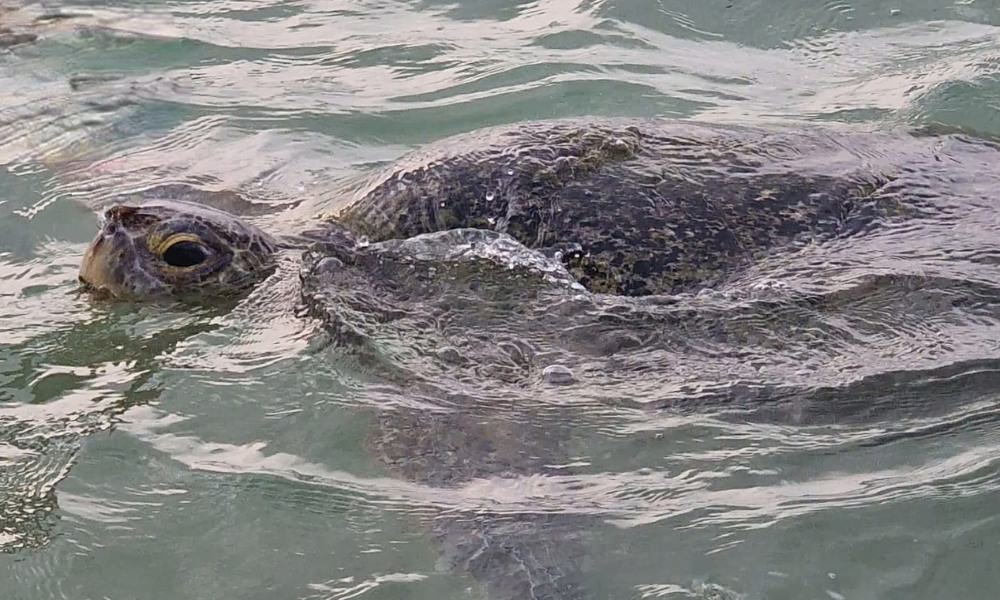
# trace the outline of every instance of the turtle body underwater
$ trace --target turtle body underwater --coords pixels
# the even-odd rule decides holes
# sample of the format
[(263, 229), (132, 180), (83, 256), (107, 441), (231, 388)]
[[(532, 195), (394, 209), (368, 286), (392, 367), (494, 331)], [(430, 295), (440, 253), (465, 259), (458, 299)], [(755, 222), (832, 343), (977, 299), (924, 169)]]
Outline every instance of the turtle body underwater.
[[(683, 349), (696, 328), (738, 338), (723, 319), (705, 318), (693, 325), (683, 312), (657, 312), (656, 307), (674, 298), (726, 285), (763, 261), (832, 244), (850, 244), (873, 231), (957, 211), (970, 195), (989, 203), (1000, 159), (997, 146), (961, 135), (868, 132), (836, 128), (778, 129), (635, 120), (561, 120), (492, 128), (447, 139), (411, 153), (370, 177), (338, 215), (289, 240), (274, 236), (232, 214), (199, 204), (198, 192), (115, 205), (104, 211), (100, 230), (85, 254), (79, 277), (86, 287), (116, 297), (137, 299), (181, 295), (211, 296), (244, 292), (275, 271), (276, 256), (285, 248), (304, 249), (299, 267), (301, 302), (335, 340), (376, 365), (405, 393), (442, 407), (432, 411), (400, 406), (380, 411), (371, 451), (397, 477), (437, 489), (455, 489), (475, 482), (566, 475), (574, 468), (569, 442), (579, 421), (568, 399), (545, 406), (547, 420), (536, 418), (539, 379), (558, 387), (572, 378), (553, 366), (606, 365), (599, 391), (606, 397), (643, 384), (652, 370), (638, 358), (615, 362), (629, 348), (653, 351), (672, 343)], [(593, 597), (586, 580), (586, 535), (593, 517), (529, 506), (496, 512), (489, 503), (477, 509), (442, 510), (430, 527), (448, 566), (481, 582), (492, 600), (536, 599), (573, 600)], [(686, 368), (709, 369), (697, 355)]]

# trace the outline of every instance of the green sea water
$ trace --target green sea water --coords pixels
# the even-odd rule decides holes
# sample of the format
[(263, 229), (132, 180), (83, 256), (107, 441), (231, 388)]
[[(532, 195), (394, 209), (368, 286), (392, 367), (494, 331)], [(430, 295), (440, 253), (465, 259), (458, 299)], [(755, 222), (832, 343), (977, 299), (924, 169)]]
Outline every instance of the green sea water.
[[(888, 409), (847, 419), (733, 418), (714, 410), (647, 410), (594, 399), (616, 395), (606, 387), (540, 393), (553, 429), (572, 423), (574, 477), (482, 482), (456, 490), (402, 479), (385, 470), (370, 442), (381, 411), (402, 402), (367, 365), (331, 350), (320, 324), (297, 309), (298, 260), (285, 256), (278, 273), (237, 304), (194, 308), (99, 303), (77, 292), (76, 269), (96, 225), (95, 211), (117, 195), (172, 182), (241, 195), (234, 206), (270, 232), (294, 233), (316, 216), (342, 206), (354, 181), (414, 147), (488, 125), (571, 116), (674, 117), (702, 121), (813, 127), (834, 121), (871, 129), (928, 128), (1000, 136), (1000, 3), (990, 1), (514, 0), (275, 0), (3, 3), (0, 25), (38, 38), (0, 51), (0, 600), (486, 598), (480, 584), (448, 564), (426, 526), (437, 511), (532, 510), (591, 515), (584, 572), (588, 597), (606, 599), (989, 599), (1000, 589), (1000, 433), (996, 426), (1000, 405), (1000, 290), (977, 291), (968, 304), (940, 306), (930, 293), (901, 317), (867, 304), (853, 313), (855, 346), (822, 349), (760, 373), (847, 389), (839, 399), (862, 404), (877, 396)], [(922, 247), (923, 257), (955, 282), (1000, 280), (996, 254), (977, 254), (975, 274), (947, 244), (964, 236), (1000, 240), (1000, 226), (980, 219), (978, 232), (953, 229)], [(676, 405), (712, 386), (694, 370), (665, 374), (643, 394)], [(858, 389), (844, 364), (871, 369)], [(914, 292), (908, 285), (875, 289), (890, 295)]]

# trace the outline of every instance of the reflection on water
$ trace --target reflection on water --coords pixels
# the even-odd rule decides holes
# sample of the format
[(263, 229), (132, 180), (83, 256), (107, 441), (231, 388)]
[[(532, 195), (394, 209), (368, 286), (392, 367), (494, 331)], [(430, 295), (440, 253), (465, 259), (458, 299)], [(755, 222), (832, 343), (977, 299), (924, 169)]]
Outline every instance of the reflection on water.
[[(1000, 380), (1000, 292), (997, 288), (996, 148), (981, 138), (999, 136), (997, 13), (980, 2), (742, 2), (414, 2), (217, 1), (5, 4), (0, 18), (0, 427), (0, 585), (15, 598), (357, 598), (522, 596), (528, 580), (539, 598), (896, 598), (984, 597), (996, 587), (998, 454), (996, 383)], [(545, 257), (511, 250), (484, 256), (454, 256), (405, 282), (427, 284), (404, 298), (405, 284), (374, 298), (346, 285), (321, 305), (341, 312), (305, 311), (298, 253), (285, 254), (279, 272), (234, 306), (102, 305), (76, 293), (76, 263), (94, 228), (93, 210), (116, 197), (185, 183), (276, 234), (291, 234), (346, 203), (361, 179), (410, 148), (481, 126), (580, 115), (657, 116), (814, 128), (815, 122), (844, 122), (860, 129), (918, 128), (975, 135), (849, 147), (822, 160), (778, 144), (756, 150), (811, 170), (894, 166), (887, 190), (918, 209), (921, 218), (771, 255), (720, 286), (655, 302), (587, 295), (567, 285)], [(488, 262), (499, 255), (516, 258), (513, 270)], [(455, 239), (419, 251), (455, 250)]]

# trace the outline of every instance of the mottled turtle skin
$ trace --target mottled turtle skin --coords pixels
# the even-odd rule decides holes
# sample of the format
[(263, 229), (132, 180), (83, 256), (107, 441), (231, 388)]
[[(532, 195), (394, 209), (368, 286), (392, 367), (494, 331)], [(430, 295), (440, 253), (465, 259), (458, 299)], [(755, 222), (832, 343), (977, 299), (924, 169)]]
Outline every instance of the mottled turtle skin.
[(783, 132), (671, 122), (587, 121), (555, 121), (494, 128), (443, 141), (393, 164), (387, 174), (380, 175), (340, 217), (350, 228), (378, 241), (462, 227), (485, 228), (507, 233), (528, 247), (558, 252), (569, 272), (591, 291), (636, 296), (676, 292), (713, 284), (776, 246), (794, 241), (803, 243), (850, 234), (883, 217), (902, 212), (896, 195), (880, 193), (888, 179), (876, 172), (857, 170), (833, 174), (824, 160), (825, 173), (807, 173), (809, 157), (836, 156), (841, 144), (852, 142), (821, 133)]
[[(222, 210), (182, 200), (173, 199), (117, 204), (102, 212), (99, 230), (84, 254), (79, 275), (80, 282), (88, 288), (118, 297), (139, 300), (157, 296), (214, 297), (232, 295), (243, 291), (274, 271), (278, 242), (265, 232)], [(197, 260), (191, 264), (177, 264), (170, 252), (186, 246), (197, 254)]]

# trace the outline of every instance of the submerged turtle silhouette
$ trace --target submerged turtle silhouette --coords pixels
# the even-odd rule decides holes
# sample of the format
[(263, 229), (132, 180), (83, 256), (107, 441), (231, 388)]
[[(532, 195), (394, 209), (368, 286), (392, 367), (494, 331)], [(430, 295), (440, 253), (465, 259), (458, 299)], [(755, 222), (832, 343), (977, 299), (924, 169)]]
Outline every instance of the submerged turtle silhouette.
[[(561, 336), (566, 320), (550, 326), (543, 321), (551, 304), (539, 303), (528, 313), (519, 308), (536, 297), (521, 291), (543, 280), (579, 295), (639, 297), (683, 292), (719, 285), (768, 254), (857, 234), (889, 221), (931, 210), (920, 170), (948, 168), (938, 157), (938, 138), (829, 130), (773, 130), (660, 121), (568, 120), (494, 128), (445, 140), (405, 157), (380, 174), (337, 218), (290, 242), (310, 242), (300, 269), (302, 300), (336, 337), (363, 342), (370, 332), (349, 324), (344, 312), (381, 311), (363, 325), (392, 327), (393, 318), (417, 319), (425, 308), (438, 319), (459, 305), (482, 302), (448, 323), (454, 329), (478, 319), (492, 327), (511, 319), (536, 338)], [(82, 262), (80, 277), (86, 286), (119, 297), (230, 293), (245, 290), (274, 270), (276, 252), (284, 242), (226, 212), (185, 201), (158, 200), (110, 206)], [(485, 418), (482, 406), (434, 413), (401, 410), (383, 413), (375, 451), (401, 477), (437, 487), (450, 487), (481, 479), (567, 472), (563, 443), (567, 434), (528, 416), (498, 420)], [(582, 571), (585, 523), (573, 516), (543, 511), (499, 517), (488, 512), (447, 515), (435, 521), (434, 530), (451, 564), (484, 583), (494, 599), (548, 598), (564, 600), (587, 597)], [(436, 267), (441, 244), (482, 241), (496, 252), (476, 255), (526, 272), (536, 279), (505, 278), (454, 262)], [(528, 362), (531, 349), (513, 339), (481, 349), (474, 372), (503, 380), (505, 365)], [(609, 354), (635, 341), (625, 337), (597, 340), (580, 331), (585, 343)], [(462, 407), (463, 393), (427, 385), (419, 393), (447, 395), (450, 407)], [(441, 294), (443, 280), (459, 277), (465, 294), (457, 299)], [(445, 363), (461, 363), (461, 351), (433, 349)], [(995, 163), (996, 148), (976, 146)], [(438, 244), (421, 244), (430, 235)]]

